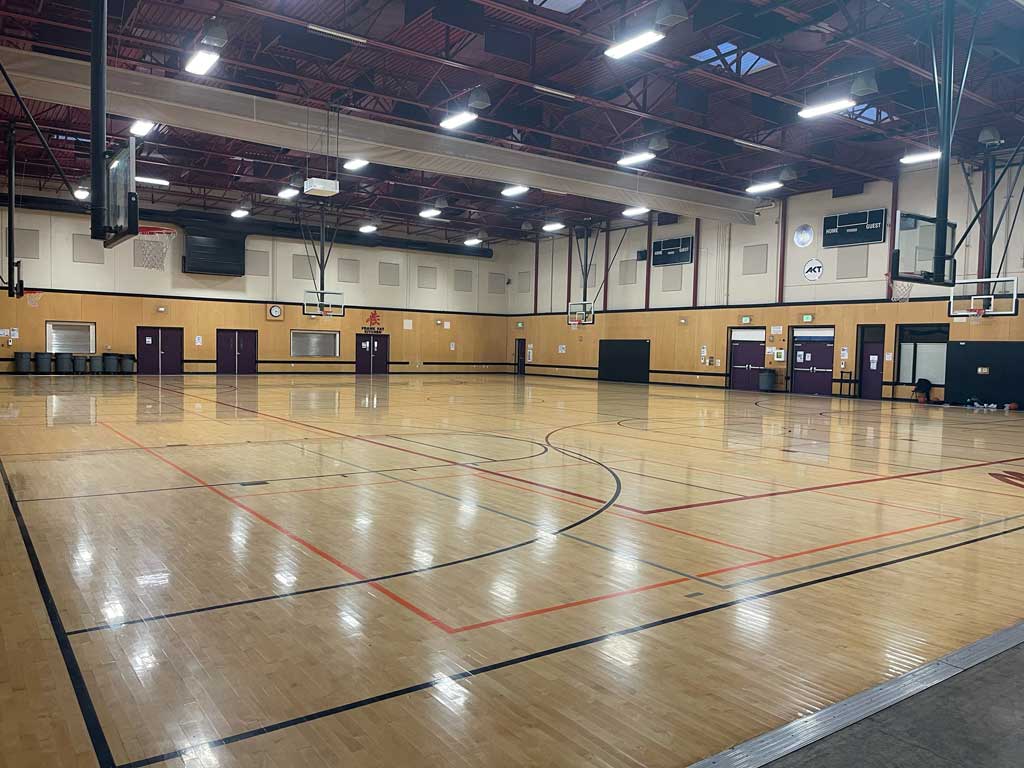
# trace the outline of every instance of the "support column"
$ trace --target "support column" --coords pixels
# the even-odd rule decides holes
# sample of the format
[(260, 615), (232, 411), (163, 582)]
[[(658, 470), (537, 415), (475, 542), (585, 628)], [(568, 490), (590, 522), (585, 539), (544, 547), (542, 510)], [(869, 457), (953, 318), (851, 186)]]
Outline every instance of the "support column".
[(17, 294), (17, 289), (15, 277), (15, 250), (14, 246), (15, 226), (16, 142), (15, 125), (12, 121), (8, 128), (7, 145), (7, 160), (8, 164), (7, 175), (7, 223), (6, 244), (7, 266), (7, 295), (14, 298)]
[(693, 238), (692, 249), (693, 276), (692, 287), (692, 299), (691, 306), (695, 308), (698, 306), (699, 288), (699, 267), (700, 251), (701, 229), (701, 218), (695, 218), (694, 234)]
[(776, 304), (782, 304), (784, 300), (784, 286), (788, 238), (787, 233), (788, 226), (787, 219), (787, 204), (788, 198), (782, 198), (780, 202), (779, 221), (778, 260), (778, 278)]
[(90, 235), (93, 239), (105, 240), (107, 227), (107, 181), (105, 155), (106, 149), (107, 39), (107, 0), (92, 0), (91, 75), (90, 81), (91, 135), (90, 157), (91, 169), (91, 212)]
[(650, 309), (650, 294), (651, 278), (653, 258), (653, 212), (649, 212), (647, 223), (646, 251), (647, 257), (646, 261), (645, 290), (644, 309)]
[(610, 268), (609, 260), (610, 258), (610, 244), (611, 222), (609, 219), (605, 226), (604, 269), (603, 292), (602, 303), (603, 301), (603, 311), (607, 311), (608, 307), (609, 276)]
[(951, 162), (953, 130), (953, 88), (955, 0), (943, 0), (942, 25), (942, 68), (939, 85), (939, 149), (941, 155), (938, 161), (937, 176), (935, 246), (933, 254), (933, 273), (937, 278), (945, 275), (948, 231), (949, 181)]
[(538, 314), (539, 300), (539, 262), (540, 254), (539, 237), (535, 239), (534, 259), (533, 302), (533, 315)]
[[(980, 223), (981, 233), (979, 247), (979, 253), (977, 278), (986, 278), (991, 276), (995, 218), (996, 196), (993, 192), (990, 196), (995, 179), (996, 158), (990, 150), (986, 150), (983, 167), (981, 196), (983, 200), (991, 196), (989, 203), (984, 206), (982, 219)], [(989, 293), (987, 286), (981, 293)]]

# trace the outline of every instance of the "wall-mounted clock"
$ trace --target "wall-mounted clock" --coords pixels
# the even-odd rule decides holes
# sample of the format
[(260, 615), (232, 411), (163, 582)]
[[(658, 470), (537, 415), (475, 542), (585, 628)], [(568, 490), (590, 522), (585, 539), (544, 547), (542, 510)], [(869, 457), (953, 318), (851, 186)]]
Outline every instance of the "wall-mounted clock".
[(281, 320), (283, 317), (283, 307), (278, 304), (272, 304), (267, 306), (267, 320)]

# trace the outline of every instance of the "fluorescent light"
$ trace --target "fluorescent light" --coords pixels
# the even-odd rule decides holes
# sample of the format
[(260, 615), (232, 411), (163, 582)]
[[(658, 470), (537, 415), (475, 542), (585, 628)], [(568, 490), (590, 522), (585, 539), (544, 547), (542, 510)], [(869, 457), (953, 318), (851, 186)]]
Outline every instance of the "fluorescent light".
[(527, 186), (515, 184), (507, 186), (501, 190), (501, 194), (506, 197), (514, 197), (528, 192), (530, 188)]
[(574, 94), (540, 85), (534, 85), (533, 89), (539, 92), (556, 96), (570, 100), (574, 100), (577, 98)]
[(550, 222), (552, 223), (547, 223), (542, 226), (542, 229), (547, 232), (553, 232), (558, 231), (564, 228), (565, 224), (558, 222)]
[(186, 64), (185, 70), (189, 73), (201, 76), (207, 74), (221, 56), (218, 52), (206, 49), (201, 49), (194, 52)]
[(234, 210), (230, 214), (232, 218), (240, 219), (249, 216), (249, 210), (243, 208), (239, 208)]
[(73, 195), (76, 200), (82, 201), (87, 200), (90, 196), (90, 191), (84, 187), (79, 187), (74, 190)]
[(799, 117), (807, 119), (821, 116), (827, 114), (851, 109), (856, 106), (856, 102), (849, 98), (845, 98), (812, 106), (806, 107), (798, 113)]
[(441, 215), (442, 211), (439, 209), (431, 207), (420, 210), (418, 215), (423, 218), (433, 218)]
[(622, 215), (629, 217), (634, 217), (643, 215), (649, 213), (650, 209), (643, 207), (632, 207), (626, 209), (622, 211)]
[(440, 127), (450, 130), (454, 130), (474, 121), (477, 118), (477, 114), (468, 110), (462, 110), (462, 111), (452, 114), (440, 122)]
[(941, 150), (933, 150), (918, 153), (908, 154), (900, 159), (900, 163), (905, 164), (914, 164), (936, 160), (938, 160), (941, 156)]
[(769, 181), (768, 182), (756, 183), (751, 185), (746, 188), (746, 192), (749, 194), (757, 194), (771, 191), (784, 187), (781, 181)]
[(475, 246), (480, 245), (483, 241), (481, 238), (474, 236), (469, 238), (464, 241), (464, 245), (469, 246)]
[(655, 158), (657, 156), (653, 153), (645, 150), (621, 157), (617, 162), (618, 165), (623, 166), (631, 166), (647, 162)]
[(289, 186), (279, 190), (278, 197), (285, 200), (294, 198), (300, 194), (300, 190), (295, 187)]
[(770, 146), (749, 141), (742, 139), (737, 138), (733, 139), (733, 143), (739, 146), (756, 150), (777, 153), (781, 153), (781, 150)]
[(359, 232), (365, 234), (369, 234), (377, 231), (377, 225), (370, 223), (360, 225)]
[(156, 125), (151, 121), (139, 119), (134, 121), (130, 128), (130, 133), (139, 137), (143, 137), (149, 134)]
[(357, 44), (364, 44), (368, 42), (367, 38), (338, 30), (314, 24), (308, 24), (306, 27), (307, 31), (324, 36), (338, 39)]
[(369, 161), (361, 158), (352, 158), (343, 164), (343, 169), (350, 171), (357, 171), (369, 165)]
[(136, 183), (143, 184), (166, 187), (170, 187), (170, 182), (166, 180), (157, 178), (150, 177), (136, 176), (135, 179)]
[(615, 45), (611, 46), (604, 51), (605, 55), (613, 59), (620, 59), (630, 54), (664, 39), (665, 35), (654, 30), (647, 30), (627, 39), (622, 42)]

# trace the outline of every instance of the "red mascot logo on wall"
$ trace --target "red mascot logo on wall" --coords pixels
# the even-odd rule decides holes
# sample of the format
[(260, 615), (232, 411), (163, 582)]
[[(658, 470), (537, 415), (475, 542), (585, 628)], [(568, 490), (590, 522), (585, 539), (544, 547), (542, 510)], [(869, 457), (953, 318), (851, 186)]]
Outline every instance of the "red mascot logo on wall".
[(362, 328), (362, 333), (373, 334), (383, 334), (384, 330), (382, 316), (375, 310), (368, 315)]

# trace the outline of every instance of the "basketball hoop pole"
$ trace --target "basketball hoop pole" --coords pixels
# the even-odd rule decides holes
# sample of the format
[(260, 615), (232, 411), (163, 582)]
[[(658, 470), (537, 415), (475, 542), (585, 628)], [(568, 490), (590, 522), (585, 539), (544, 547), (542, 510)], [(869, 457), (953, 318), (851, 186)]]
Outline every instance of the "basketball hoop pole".
[(91, 135), (90, 157), (91, 165), (91, 239), (105, 240), (107, 233), (107, 177), (105, 160), (106, 146), (107, 34), (107, 0), (92, 0), (90, 85)]
[(7, 207), (7, 295), (12, 298), (16, 296), (14, 255), (15, 207), (15, 183), (16, 179), (15, 168), (16, 153), (15, 128), (13, 120), (9, 127), (7, 140), (8, 157), (7, 192), (8, 196)]

